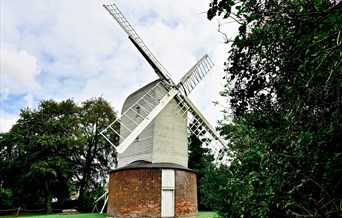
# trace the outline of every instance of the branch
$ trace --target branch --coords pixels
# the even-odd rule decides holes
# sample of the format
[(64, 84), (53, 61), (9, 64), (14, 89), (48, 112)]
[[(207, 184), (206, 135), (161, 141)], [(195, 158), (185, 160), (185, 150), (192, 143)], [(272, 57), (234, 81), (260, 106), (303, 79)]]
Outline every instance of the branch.
[(222, 34), (224, 39), (224, 43), (227, 44), (231, 42), (235, 42), (234, 41), (233, 39), (229, 39), (226, 33), (222, 32), (221, 29), (221, 25), (224, 25), (219, 21), (221, 20), (217, 20), (218, 22), (218, 32)]
[(331, 197), (327, 191), (320, 185), (316, 182), (310, 178), (308, 179), (314, 183), (319, 187), (330, 197)]

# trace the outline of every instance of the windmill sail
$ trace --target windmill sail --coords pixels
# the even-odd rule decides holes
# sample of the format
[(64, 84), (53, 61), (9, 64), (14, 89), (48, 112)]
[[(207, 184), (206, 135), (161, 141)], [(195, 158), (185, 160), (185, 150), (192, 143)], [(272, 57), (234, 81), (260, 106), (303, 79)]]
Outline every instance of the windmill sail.
[(195, 87), (210, 70), (214, 65), (208, 55), (206, 54), (182, 77), (178, 85), (183, 90), (185, 95), (189, 95), (190, 93)]
[(174, 85), (169, 73), (155, 57), (142, 40), (123, 15), (120, 11), (115, 4), (111, 5), (103, 5), (103, 6), (112, 16), (118, 23), (127, 34), (128, 34), (129, 38), (137, 48), (152, 67), (161, 79), (162, 79), (166, 80), (169, 84), (170, 85)]
[(225, 162), (229, 161), (230, 156), (227, 156), (228, 148), (227, 144), (206, 119), (190, 100), (190, 99), (183, 95), (181, 96), (178, 95), (179, 102), (175, 108), (176, 112), (179, 116), (183, 118), (183, 121), (188, 123), (188, 130), (198, 138), (201, 139), (206, 139), (202, 143), (208, 146), (212, 152), (216, 160), (221, 162)]

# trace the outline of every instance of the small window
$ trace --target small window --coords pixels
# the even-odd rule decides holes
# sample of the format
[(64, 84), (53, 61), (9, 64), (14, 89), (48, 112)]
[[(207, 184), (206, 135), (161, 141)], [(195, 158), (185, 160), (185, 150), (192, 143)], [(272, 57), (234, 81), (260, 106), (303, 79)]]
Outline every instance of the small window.
[(140, 106), (137, 106), (136, 109), (136, 117), (139, 117), (141, 110)]

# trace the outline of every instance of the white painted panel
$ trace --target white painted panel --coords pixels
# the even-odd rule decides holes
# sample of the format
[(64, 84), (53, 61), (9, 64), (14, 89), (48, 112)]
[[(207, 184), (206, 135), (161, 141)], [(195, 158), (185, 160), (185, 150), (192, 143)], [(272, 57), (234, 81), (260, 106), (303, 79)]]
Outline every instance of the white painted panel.
[(174, 189), (175, 187), (175, 170), (171, 169), (163, 169), (162, 172), (162, 189)]
[[(165, 162), (178, 164), (187, 167), (188, 165), (188, 160), (187, 125), (180, 116), (181, 115), (177, 114), (178, 110), (174, 110), (178, 102), (174, 99), (169, 102), (169, 103), (154, 120), (154, 128), (153, 151), (153, 162)], [(182, 113), (182, 111), (179, 112)]]
[(162, 172), (162, 185), (161, 183), (162, 189), (162, 202), (161, 207), (162, 205), (161, 211), (162, 217), (172, 217), (174, 216), (175, 204), (174, 199), (175, 179), (175, 170), (171, 169), (163, 169)]
[(162, 190), (162, 201), (161, 216), (164, 217), (174, 217), (174, 190), (168, 189), (164, 190)]

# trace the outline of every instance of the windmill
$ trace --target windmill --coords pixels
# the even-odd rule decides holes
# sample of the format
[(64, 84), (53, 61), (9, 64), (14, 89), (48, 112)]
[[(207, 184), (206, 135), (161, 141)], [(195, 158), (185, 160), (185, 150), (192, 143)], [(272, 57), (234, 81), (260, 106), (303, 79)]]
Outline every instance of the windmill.
[[(190, 132), (200, 138), (205, 139), (203, 143), (210, 147), (216, 157), (220, 157), (227, 146), (215, 130), (190, 100), (188, 96), (214, 65), (206, 53), (176, 84), (171, 78), (168, 72), (155, 57), (116, 6), (117, 5), (102, 5), (110, 14), (127, 34), (129, 39), (152, 67), (159, 79), (150, 83), (128, 96), (123, 106), (121, 116), (101, 132), (104, 138), (115, 147), (118, 153), (118, 168), (111, 172), (109, 186), (109, 197), (107, 215), (111, 216), (138, 216), (147, 214), (164, 217), (185, 215), (190, 216), (196, 213), (197, 209), (196, 194), (196, 185), (194, 173), (187, 168), (188, 160), (188, 133)], [(158, 169), (159, 177), (150, 177), (151, 181), (159, 181), (158, 192), (151, 188), (146, 188), (146, 184), (143, 185), (144, 190), (132, 190), (142, 182), (137, 180), (137, 176), (146, 177), (150, 176), (152, 171)], [(146, 190), (152, 193), (160, 193), (160, 201), (156, 200), (156, 196), (146, 199)], [(138, 206), (134, 203), (137, 197), (140, 202), (151, 204), (148, 211), (143, 205)], [(187, 212), (179, 212), (176, 207), (181, 204), (188, 205)], [(193, 189), (191, 197), (182, 196), (182, 192), (188, 192)], [(125, 180), (124, 184), (117, 178), (131, 178), (133, 175), (132, 181)], [(127, 202), (135, 207), (132, 211), (127, 209)], [(119, 143), (115, 145), (113, 138), (119, 138)], [(131, 190), (133, 195), (128, 192), (122, 193), (122, 190)], [(188, 128), (190, 123), (197, 128)], [(116, 130), (116, 126), (120, 126), (120, 131)], [(121, 202), (123, 196), (127, 196), (125, 200)], [(130, 200), (130, 195), (136, 196)], [(125, 207), (125, 212), (119, 209)], [(152, 213), (151, 208), (156, 208)], [(140, 208), (138, 213), (136, 207)], [(135, 169), (135, 174), (131, 174)]]

